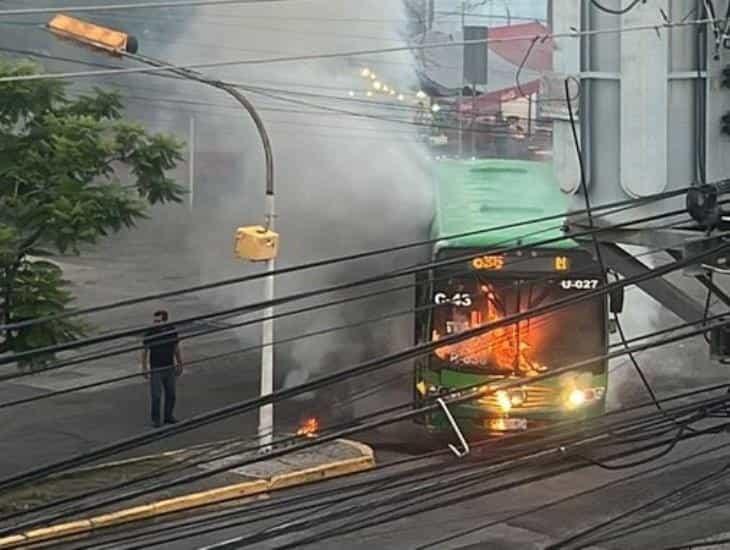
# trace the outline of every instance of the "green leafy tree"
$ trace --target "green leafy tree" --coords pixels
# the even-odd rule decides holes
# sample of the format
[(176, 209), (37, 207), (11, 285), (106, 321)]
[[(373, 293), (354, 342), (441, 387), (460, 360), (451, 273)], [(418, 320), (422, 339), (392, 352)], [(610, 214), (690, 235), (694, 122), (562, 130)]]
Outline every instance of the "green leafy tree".
[[(184, 191), (168, 174), (181, 158), (182, 143), (168, 135), (147, 133), (142, 126), (122, 120), (123, 106), (117, 94), (95, 89), (91, 94), (72, 97), (64, 83), (56, 80), (18, 81), (0, 83), (0, 319), (4, 325), (64, 312), (73, 299), (60, 267), (41, 258), (56, 252), (78, 254), (80, 245), (96, 243), (99, 238), (133, 226), (145, 213), (149, 205), (181, 201)], [(24, 351), (75, 339), (84, 333), (85, 327), (71, 320), (61, 320), (25, 328), (0, 331), (0, 353)], [(0, 77), (37, 74), (37, 66), (26, 62), (12, 63), (0, 60)]]

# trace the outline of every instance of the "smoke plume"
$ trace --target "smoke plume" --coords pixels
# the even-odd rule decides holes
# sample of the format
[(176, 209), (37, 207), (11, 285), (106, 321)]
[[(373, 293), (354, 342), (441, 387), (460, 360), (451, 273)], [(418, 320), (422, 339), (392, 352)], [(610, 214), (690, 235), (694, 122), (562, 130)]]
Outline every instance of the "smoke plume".
[[(360, 73), (367, 67), (400, 93), (412, 96), (417, 87), (409, 52), (386, 55), (238, 66), (208, 72), (224, 80), (266, 88), (268, 92), (294, 101), (278, 101), (264, 94), (248, 94), (261, 112), (271, 135), (276, 166), (277, 228), (281, 235), (280, 267), (424, 238), (431, 213), (428, 166), (414, 126), (392, 120), (412, 121), (412, 104), (389, 95), (369, 100), (364, 92), (372, 86)], [(187, 17), (175, 37), (166, 44), (160, 44), (149, 54), (176, 63), (225, 59), (248, 59), (390, 47), (403, 44), (400, 33), (406, 22), (400, 3), (387, 0), (335, 3), (318, 0), (232, 8), (200, 8)], [(185, 96), (216, 107), (175, 105), (174, 121), (183, 132), (189, 117), (196, 118), (196, 172), (192, 230), (188, 230), (187, 254), (200, 265), (200, 278), (205, 281), (252, 272), (263, 268), (232, 260), (232, 236), (237, 226), (263, 223), (264, 198), (264, 160), (258, 135), (244, 111), (222, 92), (189, 82), (159, 80), (154, 83), (158, 93), (173, 98)], [(412, 339), (412, 319), (406, 317), (276, 347), (276, 362), (280, 382), (289, 385), (303, 382), (311, 376), (409, 345)], [(399, 292), (277, 322), (276, 338), (280, 340), (304, 332), (357, 321), (413, 306), (413, 292)], [(278, 279), (277, 295), (381, 273), (417, 260), (421, 251), (368, 259)], [(215, 304), (228, 306), (258, 301), (263, 294), (260, 284), (219, 290), (215, 297)], [(259, 337), (258, 327), (238, 332), (242, 343), (255, 343)], [(334, 109), (366, 113), (368, 117), (355, 117), (327, 110)], [(163, 128), (171, 117), (162, 111), (157, 123)], [(371, 286), (353, 290), (353, 294), (376, 289)], [(326, 295), (322, 301), (344, 297), (340, 295)]]

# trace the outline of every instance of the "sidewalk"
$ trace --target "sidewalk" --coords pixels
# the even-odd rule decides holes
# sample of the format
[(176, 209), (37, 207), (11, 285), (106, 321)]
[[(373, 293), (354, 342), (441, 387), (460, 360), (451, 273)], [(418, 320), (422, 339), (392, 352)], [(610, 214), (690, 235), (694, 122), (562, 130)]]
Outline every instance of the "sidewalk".
[[(269, 491), (302, 485), (371, 469), (375, 464), (374, 453), (368, 445), (348, 440), (336, 440), (313, 448), (294, 452), (283, 457), (263, 461), (226, 471), (189, 484), (179, 485), (134, 499), (114, 508), (99, 508), (89, 515), (70, 518), (65, 522), (20, 533), (0, 539), (0, 548), (8, 548), (20, 544), (88, 534), (95, 530), (162, 515), (263, 494)], [(142, 487), (218, 468), (260, 455), (244, 449), (254, 447), (254, 441), (229, 440), (72, 471), (26, 489), (12, 491), (0, 497), (0, 515), (30, 508), (65, 497), (99, 489), (138, 477), (160, 473), (164, 475), (152, 481), (145, 481)], [(192, 463), (227, 454), (231, 456), (196, 466)]]

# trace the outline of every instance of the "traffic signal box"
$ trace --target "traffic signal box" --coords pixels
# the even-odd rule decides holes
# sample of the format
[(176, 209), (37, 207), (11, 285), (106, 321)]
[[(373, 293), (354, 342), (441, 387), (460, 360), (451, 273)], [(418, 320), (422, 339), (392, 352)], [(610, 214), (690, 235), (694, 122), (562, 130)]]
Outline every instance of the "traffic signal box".
[(253, 261), (265, 261), (276, 258), (278, 254), (279, 244), (279, 234), (260, 226), (249, 226), (238, 228), (235, 241), (235, 253), (238, 258)]

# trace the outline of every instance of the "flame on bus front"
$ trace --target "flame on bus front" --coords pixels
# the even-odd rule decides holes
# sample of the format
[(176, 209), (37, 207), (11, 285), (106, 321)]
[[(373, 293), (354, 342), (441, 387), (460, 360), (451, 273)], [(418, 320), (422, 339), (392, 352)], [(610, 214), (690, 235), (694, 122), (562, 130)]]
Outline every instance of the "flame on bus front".
[[(538, 361), (535, 354), (543, 342), (540, 325), (545, 323), (544, 319), (539, 321), (535, 320), (528, 320), (493, 329), (486, 333), (461, 342), (440, 347), (435, 350), (436, 356), (444, 361), (479, 367), (489, 367), (498, 371), (510, 372), (515, 371), (526, 374), (544, 372), (547, 368)], [(483, 284), (480, 288), (481, 295), (477, 300), (461, 298), (462, 302), (471, 302), (452, 309), (450, 319), (443, 322), (444, 335), (435, 328), (432, 334), (433, 341), (439, 341), (442, 337), (460, 333), (475, 328), (500, 321), (505, 317), (504, 312), (506, 308), (503, 300), (491, 285)]]

